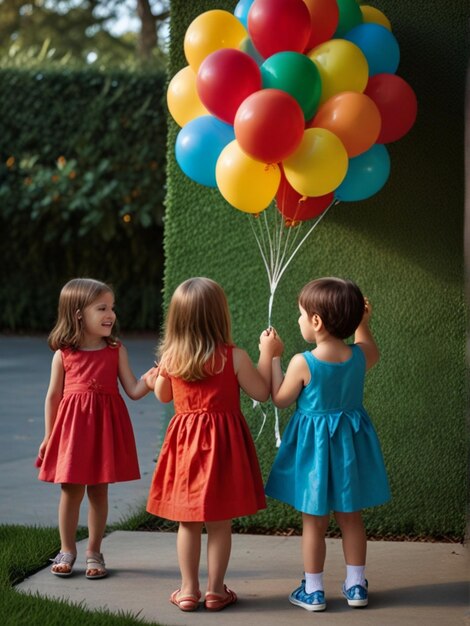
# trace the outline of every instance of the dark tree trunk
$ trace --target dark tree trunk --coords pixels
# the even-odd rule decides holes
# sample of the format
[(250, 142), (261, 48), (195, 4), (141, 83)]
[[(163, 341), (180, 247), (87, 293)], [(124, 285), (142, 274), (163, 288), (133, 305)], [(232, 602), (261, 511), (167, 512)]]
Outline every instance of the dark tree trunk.
[(152, 13), (149, 0), (137, 0), (137, 12), (141, 22), (141, 29), (138, 40), (138, 55), (144, 60), (150, 59), (153, 50), (157, 45), (157, 38), (156, 23), (157, 19)]

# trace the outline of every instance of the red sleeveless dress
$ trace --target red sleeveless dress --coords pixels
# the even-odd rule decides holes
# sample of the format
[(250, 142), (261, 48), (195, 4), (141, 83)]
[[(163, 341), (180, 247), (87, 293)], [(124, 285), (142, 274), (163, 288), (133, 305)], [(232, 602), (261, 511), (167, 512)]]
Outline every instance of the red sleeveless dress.
[(99, 350), (92, 351), (64, 349), (61, 353), (65, 374), (63, 394), (50, 438), (39, 473), (39, 480), (57, 483), (93, 484), (118, 482), (139, 479), (140, 475), (133, 431), (127, 408), (119, 391), (117, 382), (118, 378), (119, 344), (115, 347), (108, 346)]
[(248, 515), (266, 507), (262, 478), (252, 436), (240, 408), (239, 387), (233, 365), (232, 347), (226, 346), (226, 361), (223, 371), (200, 380), (188, 382), (171, 376), (175, 414), (169, 424), (154, 473), (147, 504), (147, 511), (157, 516), (176, 521), (218, 521)]

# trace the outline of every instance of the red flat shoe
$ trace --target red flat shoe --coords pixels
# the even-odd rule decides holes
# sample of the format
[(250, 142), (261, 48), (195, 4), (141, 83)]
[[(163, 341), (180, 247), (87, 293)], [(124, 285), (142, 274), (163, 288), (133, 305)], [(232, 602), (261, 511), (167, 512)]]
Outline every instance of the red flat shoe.
[(228, 606), (233, 604), (237, 602), (237, 596), (235, 592), (231, 590), (224, 584), (225, 595), (209, 592), (205, 593), (205, 606), (207, 610), (214, 611), (218, 611), (222, 610)]
[(199, 602), (201, 597), (201, 593), (199, 592), (196, 594), (189, 594), (182, 596), (178, 597), (182, 589), (177, 589), (171, 594), (170, 598), (170, 602), (175, 605), (181, 610), (186, 612), (195, 611), (199, 606)]

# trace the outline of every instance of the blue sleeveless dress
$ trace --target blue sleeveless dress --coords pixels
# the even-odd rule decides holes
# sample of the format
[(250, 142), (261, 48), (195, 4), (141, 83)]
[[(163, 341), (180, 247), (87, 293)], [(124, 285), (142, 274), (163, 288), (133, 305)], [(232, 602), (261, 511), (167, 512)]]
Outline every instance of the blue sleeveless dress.
[(372, 423), (363, 405), (363, 392), (366, 367), (365, 357), (359, 345), (353, 345), (351, 358), (345, 362), (333, 363), (319, 360), (309, 351), (303, 353), (311, 374), (311, 381), (301, 392), (297, 400), (297, 407), (286, 428), (265, 488), (267, 495), (291, 505), (299, 511), (313, 515), (327, 515), (330, 511), (351, 512), (386, 503), (391, 497), (380, 444)]

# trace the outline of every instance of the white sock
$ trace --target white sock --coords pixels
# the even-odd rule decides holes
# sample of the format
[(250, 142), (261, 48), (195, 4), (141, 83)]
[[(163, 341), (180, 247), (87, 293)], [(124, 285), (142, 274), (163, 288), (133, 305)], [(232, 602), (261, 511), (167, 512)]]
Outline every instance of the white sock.
[(316, 591), (324, 591), (323, 582), (323, 572), (320, 573), (305, 573), (305, 582), (306, 580), (305, 589), (306, 593), (308, 594), (312, 593)]
[(359, 585), (365, 587), (365, 566), (346, 565), (347, 570), (345, 584), (345, 588), (349, 590), (352, 586)]

